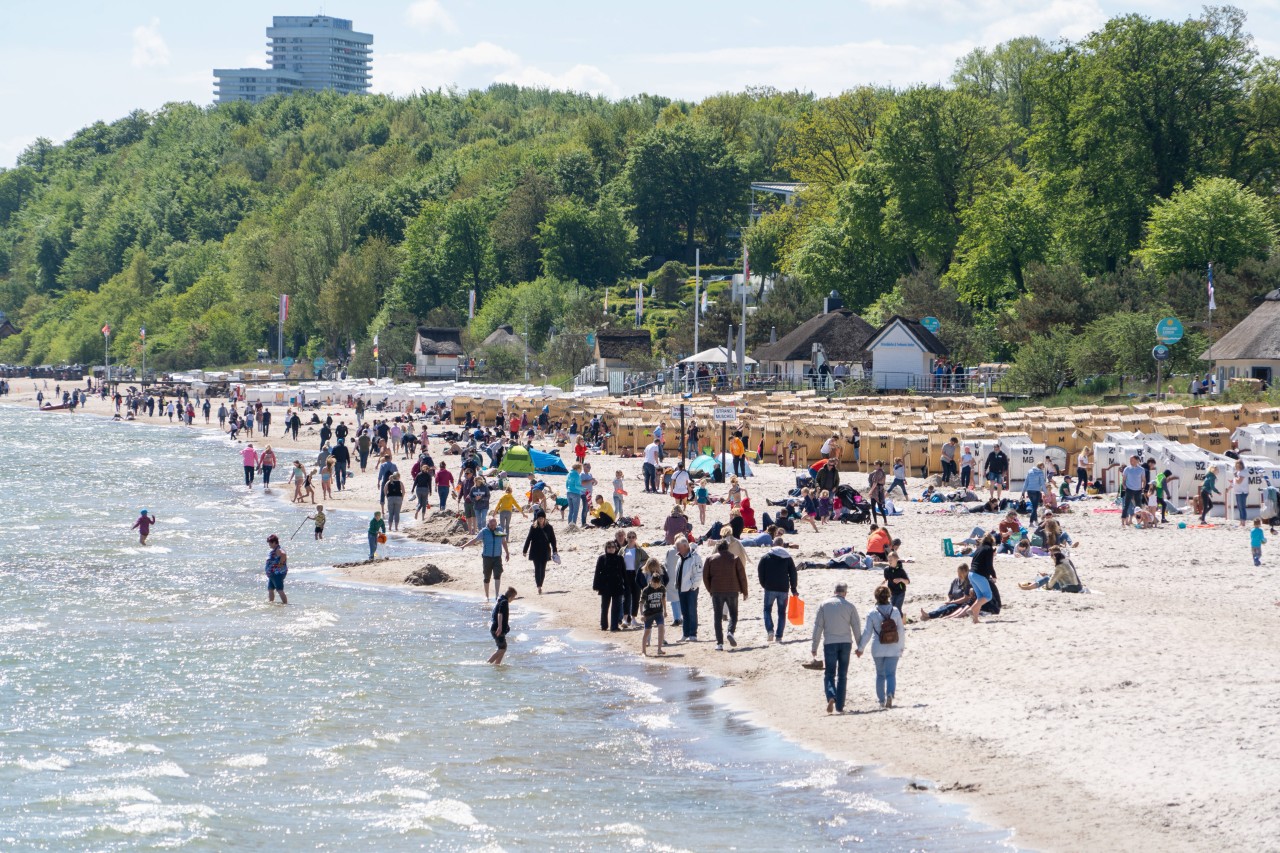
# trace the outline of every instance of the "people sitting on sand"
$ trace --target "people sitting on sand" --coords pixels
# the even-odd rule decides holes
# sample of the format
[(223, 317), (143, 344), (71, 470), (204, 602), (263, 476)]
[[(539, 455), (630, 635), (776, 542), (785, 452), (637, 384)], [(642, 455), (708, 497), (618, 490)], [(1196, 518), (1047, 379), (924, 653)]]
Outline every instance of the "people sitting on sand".
[(673, 545), (677, 536), (692, 536), (692, 528), (683, 509), (678, 505), (674, 505), (663, 526), (664, 534), (664, 544)]
[(886, 560), (889, 551), (892, 546), (892, 540), (887, 527), (881, 527), (873, 523), (870, 529), (866, 549), (867, 554), (882, 561)]
[(974, 593), (969, 580), (969, 565), (961, 562), (957, 567), (957, 577), (951, 583), (948, 594), (947, 602), (931, 611), (921, 610), (921, 621), (950, 617), (960, 612), (973, 603), (974, 599)]
[(616, 521), (615, 513), (613, 508), (605, 499), (603, 495), (595, 495), (595, 503), (589, 514), (589, 522), (592, 526), (603, 529), (608, 528), (614, 525)]
[(1054, 548), (1051, 553), (1054, 563), (1053, 573), (1039, 573), (1035, 581), (1018, 584), (1021, 590), (1030, 590), (1039, 588), (1048, 590), (1075, 593), (1083, 592), (1083, 588), (1078, 573), (1069, 555), (1063, 550), (1059, 548)]

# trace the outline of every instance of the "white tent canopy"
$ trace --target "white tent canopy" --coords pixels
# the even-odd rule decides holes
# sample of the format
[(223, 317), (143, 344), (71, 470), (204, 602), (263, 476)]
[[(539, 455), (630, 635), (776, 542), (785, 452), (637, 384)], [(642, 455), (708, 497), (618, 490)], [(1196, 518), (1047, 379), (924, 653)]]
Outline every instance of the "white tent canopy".
[[(736, 356), (728, 352), (726, 346), (718, 346), (701, 352), (681, 360), (680, 364), (696, 364), (700, 363), (713, 364), (720, 364), (737, 363)], [(745, 365), (758, 365), (757, 361), (749, 356), (745, 358)]]

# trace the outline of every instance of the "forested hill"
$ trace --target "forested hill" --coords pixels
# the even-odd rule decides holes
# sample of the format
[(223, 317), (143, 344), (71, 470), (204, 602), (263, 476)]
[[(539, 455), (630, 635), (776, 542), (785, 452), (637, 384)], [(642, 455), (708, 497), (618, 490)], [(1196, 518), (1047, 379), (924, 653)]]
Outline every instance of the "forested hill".
[[(274, 344), (278, 294), (292, 295), (285, 350), (298, 357), (338, 356), (380, 334), (384, 361), (407, 359), (414, 323), (464, 321), (469, 289), (479, 293), (476, 341), (500, 322), (531, 323), (530, 337), (548, 372), (572, 371), (582, 354), (556, 347), (554, 329), (575, 334), (626, 318), (625, 284), (634, 277), (668, 282), (647, 317), (664, 355), (687, 349), (689, 311), (662, 313), (685, 298), (682, 267), (700, 247), (704, 263), (737, 266), (751, 180), (805, 181), (800, 207), (771, 209), (745, 233), (754, 272), (791, 276), (749, 332), (755, 341), (814, 308), (816, 295), (838, 289), (850, 306), (873, 318), (896, 312), (940, 317), (946, 340), (970, 363), (1090, 340), (1070, 353), (1077, 371), (1107, 372), (1144, 353), (1125, 341), (1154, 314), (1174, 312), (1192, 327), (1205, 319), (1205, 268), (1216, 264), (1219, 329), (1249, 312), (1251, 300), (1280, 285), (1280, 264), (1273, 254), (1280, 141), (1280, 65), (1255, 53), (1241, 12), (1223, 7), (1182, 23), (1123, 16), (1077, 44), (1018, 39), (962, 58), (949, 85), (900, 90), (864, 86), (829, 99), (765, 89), (719, 95), (696, 104), (646, 96), (619, 101), (498, 85), (482, 92), (426, 92), (407, 98), (313, 94), (211, 108), (180, 104), (85, 128), (62, 146), (39, 140), (0, 176), (0, 307), (23, 332), (0, 343), (0, 362), (58, 363), (101, 359), (103, 323), (112, 325), (113, 360), (138, 361), (139, 327), (146, 326), (149, 364), (162, 368), (232, 363)], [(721, 341), (729, 312), (722, 303), (709, 313), (707, 339)], [(1193, 332), (1177, 356), (1185, 361), (1204, 336)], [(601, 314), (602, 290), (611, 287), (610, 314)]]

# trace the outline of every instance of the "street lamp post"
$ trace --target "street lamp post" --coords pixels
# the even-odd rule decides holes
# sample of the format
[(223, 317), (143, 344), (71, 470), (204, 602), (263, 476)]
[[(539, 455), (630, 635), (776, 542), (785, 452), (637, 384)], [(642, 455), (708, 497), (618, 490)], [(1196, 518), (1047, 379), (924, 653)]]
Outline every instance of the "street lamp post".
[(140, 329), (140, 333), (142, 345), (142, 367), (141, 384), (144, 391), (146, 387), (146, 330), (144, 325)]

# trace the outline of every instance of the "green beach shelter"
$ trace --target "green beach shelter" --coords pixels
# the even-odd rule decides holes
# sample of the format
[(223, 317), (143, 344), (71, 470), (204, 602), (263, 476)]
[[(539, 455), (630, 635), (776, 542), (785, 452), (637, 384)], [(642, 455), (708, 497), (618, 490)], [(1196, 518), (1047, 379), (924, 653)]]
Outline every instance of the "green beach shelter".
[(528, 451), (525, 447), (517, 445), (508, 449), (502, 458), (498, 470), (505, 473), (526, 475), (535, 473), (535, 467)]

